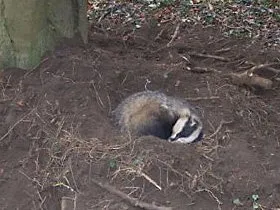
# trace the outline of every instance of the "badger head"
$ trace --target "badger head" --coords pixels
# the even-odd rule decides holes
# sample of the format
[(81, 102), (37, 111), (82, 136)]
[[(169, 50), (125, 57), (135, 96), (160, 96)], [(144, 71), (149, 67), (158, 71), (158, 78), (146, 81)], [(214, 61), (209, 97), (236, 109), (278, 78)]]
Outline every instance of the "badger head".
[(172, 142), (186, 143), (197, 142), (201, 140), (202, 140), (203, 137), (202, 124), (199, 119), (198, 119), (195, 117), (189, 116), (191, 117), (182, 117), (177, 120), (172, 129), (172, 135), (167, 139)]

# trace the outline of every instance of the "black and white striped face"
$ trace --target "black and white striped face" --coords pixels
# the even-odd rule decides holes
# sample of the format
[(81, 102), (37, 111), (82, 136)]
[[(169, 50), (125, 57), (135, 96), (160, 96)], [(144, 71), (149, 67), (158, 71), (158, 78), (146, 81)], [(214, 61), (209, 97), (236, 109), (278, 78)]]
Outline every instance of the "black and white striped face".
[(203, 137), (202, 126), (202, 125), (197, 119), (190, 117), (186, 117), (184, 118), (179, 118), (173, 127), (172, 131), (172, 135), (170, 136), (168, 140), (172, 142), (188, 143), (201, 141)]

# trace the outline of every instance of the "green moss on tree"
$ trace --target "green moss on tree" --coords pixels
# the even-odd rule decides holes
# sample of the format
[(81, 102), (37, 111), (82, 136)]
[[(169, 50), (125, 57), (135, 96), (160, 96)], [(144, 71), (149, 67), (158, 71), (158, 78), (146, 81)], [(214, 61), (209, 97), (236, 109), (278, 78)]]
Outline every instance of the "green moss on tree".
[(55, 44), (62, 37), (71, 38), (78, 34), (82, 37), (84, 42), (86, 42), (87, 32), (87, 27), (81, 27), (79, 23), (86, 23), (86, 1), (76, 0), (69, 1), (65, 0), (58, 1), (54, 0), (27, 0), (23, 1), (13, 0), (0, 0), (0, 67), (17, 67), (27, 69), (31, 68), (39, 64), (41, 59), (45, 52), (54, 48)]

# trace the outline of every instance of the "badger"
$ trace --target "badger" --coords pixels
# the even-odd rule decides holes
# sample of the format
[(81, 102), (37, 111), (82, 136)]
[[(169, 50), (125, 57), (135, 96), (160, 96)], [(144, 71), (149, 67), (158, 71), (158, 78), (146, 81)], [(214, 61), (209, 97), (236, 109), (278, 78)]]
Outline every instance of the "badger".
[(112, 113), (115, 121), (122, 132), (127, 132), (132, 135), (139, 136), (146, 136), (150, 135), (173, 142), (188, 143), (200, 141), (203, 137), (203, 126), (201, 120), (195, 112), (193, 107), (185, 100), (169, 96), (159, 91), (142, 91), (134, 94), (122, 101)]

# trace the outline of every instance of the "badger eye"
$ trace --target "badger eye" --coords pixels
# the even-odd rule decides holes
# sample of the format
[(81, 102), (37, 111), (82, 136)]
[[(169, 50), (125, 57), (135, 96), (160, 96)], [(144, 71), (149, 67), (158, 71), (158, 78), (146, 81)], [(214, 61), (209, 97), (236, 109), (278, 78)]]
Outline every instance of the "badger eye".
[(192, 134), (197, 128), (198, 127), (196, 123), (194, 122), (190, 123), (192, 124), (186, 125), (182, 131), (181, 133), (180, 131), (180, 136), (188, 137), (188, 136), (192, 135)]
[(190, 126), (192, 127), (196, 125), (198, 123), (193, 119), (191, 119)]

